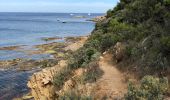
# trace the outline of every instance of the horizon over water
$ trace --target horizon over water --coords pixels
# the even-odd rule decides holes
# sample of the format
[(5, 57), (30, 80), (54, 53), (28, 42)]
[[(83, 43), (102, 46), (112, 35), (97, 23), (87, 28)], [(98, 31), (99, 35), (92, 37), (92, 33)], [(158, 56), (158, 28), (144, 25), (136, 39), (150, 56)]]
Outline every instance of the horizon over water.
[[(33, 45), (38, 44), (35, 42), (42, 43), (41, 38), (44, 37), (49, 37), (58, 36), (62, 37), (67, 36), (77, 36), (86, 35), (90, 33), (94, 27), (94, 23), (87, 20), (97, 16), (104, 15), (101, 13), (92, 13), (91, 16), (88, 16), (88, 13), (41, 13), (19, 12), (0, 12), (0, 47), (5, 46), (24, 45)], [(76, 16), (85, 16), (85, 18), (76, 18)], [(75, 14), (71, 16), (70, 14)], [(63, 22), (67, 22), (68, 23), (63, 23)]]
[[(24, 45), (28, 46), (32, 46), (40, 44), (45, 44), (46, 42), (42, 40), (42, 38), (55, 37), (60, 37), (79, 36), (89, 35), (94, 28), (95, 24), (94, 22), (88, 21), (87, 20), (95, 17), (98, 16), (105, 15), (101, 13), (91, 13), (90, 17), (87, 13), (43, 13), (19, 12), (0, 12), (0, 47), (17, 46)], [(17, 58), (22, 58), (27, 56), (22, 53), (22, 52), (11, 51), (5, 50), (0, 50), (0, 60), (5, 60)], [(76, 18), (76, 16), (85, 16), (85, 18)], [(8, 54), (10, 53), (11, 55)]]
[[(16, 12), (0, 12), (0, 47), (14, 46), (23, 45), (32, 46), (40, 44), (45, 44), (46, 42), (42, 40), (42, 38), (53, 37), (57, 37), (55, 36), (61, 37), (78, 36), (82, 36), (89, 35), (94, 28), (95, 27), (95, 23), (87, 20), (95, 17), (98, 16), (105, 15), (101, 13), (91, 13), (91, 16), (88, 15), (88, 13), (44, 13)], [(15, 97), (23, 94), (28, 92), (29, 91), (26, 85), (29, 77), (33, 72), (34, 74), (34, 70), (30, 71), (22, 72), (18, 72), (18, 71), (14, 69), (4, 70), (0, 69), (0, 100), (10, 100)], [(26, 56), (23, 52), (8, 50), (0, 50), (0, 61), (2, 60), (6, 60), (18, 58), (25, 58)], [(85, 18), (75, 18), (75, 16), (85, 16)], [(65, 22), (67, 23), (62, 23)]]

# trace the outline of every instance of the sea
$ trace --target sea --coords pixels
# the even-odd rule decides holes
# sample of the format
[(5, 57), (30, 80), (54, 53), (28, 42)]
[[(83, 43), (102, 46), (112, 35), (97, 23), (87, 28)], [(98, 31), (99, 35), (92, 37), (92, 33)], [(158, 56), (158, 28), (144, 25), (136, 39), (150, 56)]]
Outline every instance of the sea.
[[(27, 13), (1, 12), (0, 15), (0, 47), (17, 46), (23, 46), (31, 47), (35, 45), (43, 44), (47, 43), (41, 39), (43, 38), (58, 37), (65, 38), (63, 37), (81, 36), (85, 36), (90, 34), (94, 28), (95, 27), (95, 23), (87, 20), (95, 17), (105, 15), (101, 13), (90, 13), (92, 14), (84, 13)], [(29, 90), (26, 85), (30, 75), (35, 71), (33, 71), (19, 72), (14, 69), (10, 69), (6, 70), (0, 69), (0, 100), (12, 100), (12, 98), (16, 97), (28, 92)], [(18, 51), (8, 50), (0, 50), (0, 59), (1, 61), (5, 60), (9, 60), (19, 58), (23, 58), (28, 57), (27, 55), (22, 52)], [(41, 58), (43, 56), (41, 55), (38, 55), (33, 57), (37, 58)]]

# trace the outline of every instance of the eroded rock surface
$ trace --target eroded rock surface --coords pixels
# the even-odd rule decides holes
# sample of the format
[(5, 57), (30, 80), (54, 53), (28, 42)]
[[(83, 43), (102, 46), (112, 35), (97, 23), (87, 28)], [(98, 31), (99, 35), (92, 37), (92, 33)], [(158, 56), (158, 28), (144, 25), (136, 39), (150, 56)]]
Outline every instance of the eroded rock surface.
[[(35, 100), (54, 100), (57, 94), (58, 96), (58, 93), (56, 93), (55, 88), (53, 84), (53, 79), (56, 73), (60, 71), (66, 66), (67, 66), (67, 62), (66, 60), (62, 60), (60, 61), (59, 61), (58, 65), (54, 66), (55, 67), (46, 68), (41, 71), (37, 73), (35, 73), (31, 76), (29, 82), (28, 80), (28, 84), (27, 84), (30, 89), (31, 89), (31, 93)], [(78, 49), (83, 46), (83, 45), (87, 39), (87, 37), (82, 37), (76, 42), (72, 43), (63, 49), (74, 51)], [(62, 91), (58, 91), (59, 93), (60, 94), (61, 94), (69, 89), (73, 89), (71, 88), (74, 87), (75, 84), (73, 80), (69, 79), (71, 80), (69, 80), (64, 84), (63, 89), (60, 90)], [(79, 75), (82, 74), (82, 70), (78, 71), (77, 72)]]
[(31, 93), (35, 100), (53, 100), (55, 95), (55, 89), (52, 83), (53, 79), (54, 76), (57, 71), (61, 71), (59, 70), (62, 69), (65, 65), (66, 67), (66, 61), (62, 60), (64, 61), (60, 61), (59, 64), (55, 66), (50, 68), (46, 68), (44, 69), (40, 72), (33, 74), (28, 82), (28, 84), (27, 84), (30, 89), (31, 89)]
[(117, 45), (114, 46), (114, 52), (115, 50), (114, 57), (117, 61), (118, 62), (122, 60), (125, 56), (126, 49), (126, 45), (123, 43), (119, 42), (115, 44)]

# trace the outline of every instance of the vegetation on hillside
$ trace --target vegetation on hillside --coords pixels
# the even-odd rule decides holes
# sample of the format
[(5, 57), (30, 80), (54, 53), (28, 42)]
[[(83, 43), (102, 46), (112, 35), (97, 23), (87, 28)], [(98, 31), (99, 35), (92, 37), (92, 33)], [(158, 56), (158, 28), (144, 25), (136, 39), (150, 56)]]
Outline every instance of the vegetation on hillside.
[[(148, 77), (144, 77), (146, 75), (151, 75), (159, 77), (166, 77), (170, 80), (170, 31), (170, 0), (121, 0), (114, 9), (108, 11), (106, 17), (107, 17), (104, 21), (96, 23), (95, 29), (92, 33), (88, 40), (83, 47), (74, 53), (70, 59), (69, 65), (67, 69), (58, 74), (55, 79), (55, 83), (60, 86), (64, 84), (63, 83), (70, 75), (72, 70), (82, 67), (86, 67), (90, 62), (94, 61), (98, 58), (100, 54), (108, 50), (108, 49), (113, 50), (113, 57), (115, 54), (113, 48), (118, 41), (126, 45), (126, 49), (124, 54), (125, 56), (118, 62), (119, 68), (125, 71), (134, 71), (134, 67), (139, 78), (144, 78), (141, 83), (141, 87), (137, 88), (130, 85), (129, 90), (126, 97), (129, 100), (140, 100), (143, 98), (149, 100), (155, 99), (156, 100), (161, 100), (163, 95), (166, 91), (168, 87), (167, 84), (167, 80), (160, 78)], [(148, 86), (146, 90), (145, 85)], [(88, 80), (90, 77), (88, 75)]]
[(120, 0), (120, 2), (113, 10), (109, 10), (107, 16), (107, 20), (103, 22), (96, 25), (96, 30), (98, 31), (94, 31), (91, 37), (91, 42), (95, 41), (95, 45), (97, 45), (97, 50), (101, 50), (104, 51), (114, 46), (117, 42), (121, 42), (126, 44), (126, 53), (128, 57), (123, 59), (120, 63), (123, 63), (123, 69), (125, 66), (130, 68), (127, 69), (131, 71), (133, 67), (137, 66), (137, 70), (139, 73), (141, 77), (148, 74), (156, 74), (160, 75), (165, 76), (169, 73), (170, 59), (170, 32), (170, 7), (169, 0)]
[(163, 100), (164, 97), (162, 96), (167, 92), (168, 88), (168, 82), (167, 78), (157, 78), (150, 76), (145, 76), (141, 81), (141, 82), (140, 86), (135, 86), (131, 83), (130, 83), (128, 88), (128, 92), (125, 97), (126, 99), (127, 100)]

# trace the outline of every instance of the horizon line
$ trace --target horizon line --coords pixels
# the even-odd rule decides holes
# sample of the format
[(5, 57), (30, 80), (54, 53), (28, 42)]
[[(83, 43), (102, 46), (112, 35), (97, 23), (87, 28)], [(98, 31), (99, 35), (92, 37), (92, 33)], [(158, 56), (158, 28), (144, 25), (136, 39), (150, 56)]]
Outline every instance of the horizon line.
[(27, 11), (23, 12), (25, 11), (0, 11), (0, 13), (74, 13), (72, 14), (81, 13), (94, 13), (105, 14), (107, 12), (103, 13), (105, 12), (43, 12), (39, 11), (41, 12), (35, 12)]

